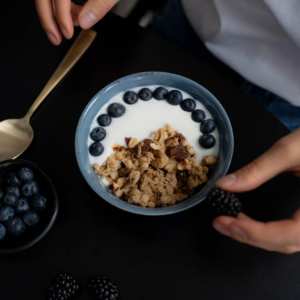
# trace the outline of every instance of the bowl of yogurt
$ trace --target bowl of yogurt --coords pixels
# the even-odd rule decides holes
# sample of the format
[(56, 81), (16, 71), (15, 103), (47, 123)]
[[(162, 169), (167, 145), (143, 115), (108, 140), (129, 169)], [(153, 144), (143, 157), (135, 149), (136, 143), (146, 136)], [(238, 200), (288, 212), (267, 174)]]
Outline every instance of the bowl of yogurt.
[[(143, 215), (166, 215), (182, 211), (192, 207), (204, 200), (207, 194), (218, 179), (226, 174), (232, 158), (234, 145), (232, 128), (228, 117), (223, 107), (214, 96), (201, 85), (189, 79), (179, 75), (161, 72), (145, 72), (127, 76), (116, 81), (103, 88), (88, 104), (82, 114), (77, 127), (75, 142), (75, 148), (78, 165), (85, 179), (93, 190), (103, 199), (115, 206), (126, 211)], [(193, 174), (200, 170), (200, 185), (191, 193), (186, 191), (186, 186), (192, 183), (193, 179), (177, 188), (174, 184), (164, 196), (157, 194), (156, 187), (146, 195), (136, 190), (137, 182), (136, 175), (142, 180), (149, 173), (157, 176), (156, 172), (163, 176), (178, 178), (178, 174), (189, 174), (192, 168)], [(149, 157), (148, 166), (151, 170), (140, 169), (135, 160), (139, 160), (136, 148), (144, 146), (150, 140), (148, 153), (140, 153), (140, 157), (144, 155)], [(208, 161), (210, 157), (216, 158), (213, 166), (207, 166), (202, 161)], [(130, 174), (120, 175), (120, 169), (129, 170)], [(173, 163), (175, 170), (182, 170), (174, 175), (170, 168)], [(137, 195), (146, 201), (136, 202)], [(174, 149), (182, 151), (169, 151), (171, 143)], [(176, 156), (176, 152), (183, 153), (183, 157)], [(115, 163), (115, 169), (109, 169)], [(159, 135), (164, 135), (164, 142)], [(186, 148), (191, 153), (186, 153)]]

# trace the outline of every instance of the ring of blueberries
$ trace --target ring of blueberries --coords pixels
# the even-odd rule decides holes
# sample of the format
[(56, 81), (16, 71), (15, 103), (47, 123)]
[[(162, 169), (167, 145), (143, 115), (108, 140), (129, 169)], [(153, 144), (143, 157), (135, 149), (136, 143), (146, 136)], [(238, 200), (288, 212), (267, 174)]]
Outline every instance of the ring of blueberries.
[[(214, 119), (207, 119), (204, 111), (200, 109), (196, 109), (196, 101), (190, 98), (183, 100), (183, 96), (181, 92), (177, 90), (172, 90), (169, 92), (165, 87), (157, 87), (153, 93), (149, 88), (143, 88), (137, 93), (133, 91), (127, 91), (123, 96), (123, 100), (126, 104), (131, 105), (136, 104), (140, 98), (143, 101), (148, 101), (152, 99), (152, 97), (158, 101), (165, 100), (171, 105), (175, 106), (180, 105), (182, 111), (191, 112), (191, 117), (194, 122), (200, 123), (200, 131), (203, 133), (199, 139), (200, 146), (205, 149), (210, 149), (215, 145), (216, 141), (214, 137), (211, 133), (215, 130), (216, 127)], [(91, 131), (90, 136), (94, 142), (89, 147), (89, 153), (93, 156), (99, 156), (104, 152), (104, 148), (101, 142), (106, 136), (106, 130), (102, 127), (108, 127), (111, 123), (113, 118), (118, 118), (124, 115), (126, 108), (121, 103), (112, 103), (107, 108), (107, 114), (102, 114), (97, 117), (97, 122), (101, 127), (96, 127)]]
[(46, 207), (46, 198), (39, 194), (39, 185), (34, 179), (34, 174), (32, 170), (26, 167), (22, 167), (18, 172), (12, 172), (8, 174), (7, 185), (5, 189), (0, 190), (0, 241), (5, 237), (7, 232), (13, 236), (19, 236), (24, 232), (27, 226), (32, 226), (38, 224), (40, 220), (40, 213), (44, 211)]

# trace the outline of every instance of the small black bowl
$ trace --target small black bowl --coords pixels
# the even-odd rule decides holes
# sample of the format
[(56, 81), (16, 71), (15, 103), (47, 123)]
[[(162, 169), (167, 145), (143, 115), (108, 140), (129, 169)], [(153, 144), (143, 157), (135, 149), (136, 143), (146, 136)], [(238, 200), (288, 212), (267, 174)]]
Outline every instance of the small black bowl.
[(7, 182), (7, 177), (9, 172), (18, 170), (23, 167), (29, 167), (34, 173), (34, 178), (37, 182), (40, 188), (40, 194), (44, 196), (47, 200), (46, 208), (44, 212), (40, 213), (40, 222), (36, 225), (31, 227), (27, 226), (25, 232), (19, 236), (12, 236), (7, 232), (5, 237), (0, 242), (0, 254), (16, 253), (26, 249), (32, 246), (45, 236), (53, 225), (57, 215), (59, 204), (57, 195), (54, 187), (49, 177), (34, 163), (30, 161), (19, 159), (9, 160), (0, 162), (0, 189), (3, 189)]

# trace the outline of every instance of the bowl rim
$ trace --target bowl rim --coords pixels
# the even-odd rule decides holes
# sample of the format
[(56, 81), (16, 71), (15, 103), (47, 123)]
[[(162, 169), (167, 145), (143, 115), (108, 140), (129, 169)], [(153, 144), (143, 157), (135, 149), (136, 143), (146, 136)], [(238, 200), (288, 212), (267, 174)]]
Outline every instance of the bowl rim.
[(17, 253), (27, 249), (31, 247), (41, 240), (50, 230), (52, 227), (57, 217), (58, 212), (59, 208), (59, 202), (56, 190), (51, 180), (47, 174), (35, 163), (31, 161), (23, 159), (11, 159), (0, 162), (0, 166), (4, 164), (15, 162), (19, 162), (25, 164), (30, 165), (34, 167), (39, 170), (39, 171), (45, 178), (48, 182), (49, 183), (54, 195), (54, 212), (49, 223), (48, 224), (40, 234), (39, 234), (33, 239), (29, 242), (28, 242), (23, 245), (16, 247), (8, 249), (1, 249), (0, 247), (0, 254), (8, 254)]
[(86, 169), (79, 150), (80, 146), (80, 140), (79, 136), (85, 116), (94, 102), (98, 99), (100, 95), (122, 82), (131, 79), (137, 79), (141, 77), (148, 77), (157, 75), (170, 76), (177, 79), (187, 81), (198, 86), (200, 90), (206, 93), (222, 113), (226, 124), (229, 137), (229, 154), (224, 162), (223, 170), (220, 174), (219, 178), (226, 174), (230, 166), (232, 160), (234, 149), (234, 136), (230, 120), (225, 110), (221, 104), (213, 94), (200, 84), (197, 82), (181, 75), (167, 72), (151, 71), (141, 72), (125, 76), (114, 81), (102, 88), (99, 92), (95, 94), (85, 107), (81, 115), (76, 129), (75, 140), (75, 149), (76, 159), (80, 170), (85, 180), (95, 193), (102, 199), (114, 206), (124, 211), (139, 215), (150, 216), (161, 216), (173, 214), (181, 212), (193, 207), (205, 200), (208, 191), (202, 194), (200, 199), (188, 205), (182, 205), (185, 201), (166, 207), (150, 208), (132, 205), (124, 201), (117, 202), (110, 197), (106, 197), (109, 193), (105, 193), (103, 197), (98, 191), (96, 186), (88, 180), (88, 173)]

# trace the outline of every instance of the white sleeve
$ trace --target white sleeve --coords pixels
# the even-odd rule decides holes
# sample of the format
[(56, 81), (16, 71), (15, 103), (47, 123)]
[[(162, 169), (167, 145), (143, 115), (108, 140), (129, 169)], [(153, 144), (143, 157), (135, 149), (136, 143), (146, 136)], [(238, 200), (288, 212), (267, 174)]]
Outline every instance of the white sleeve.
[(300, 46), (300, 0), (264, 0), (265, 3), (269, 8), (275, 16), (283, 28), (286, 32), (294, 41), (299, 48)]

